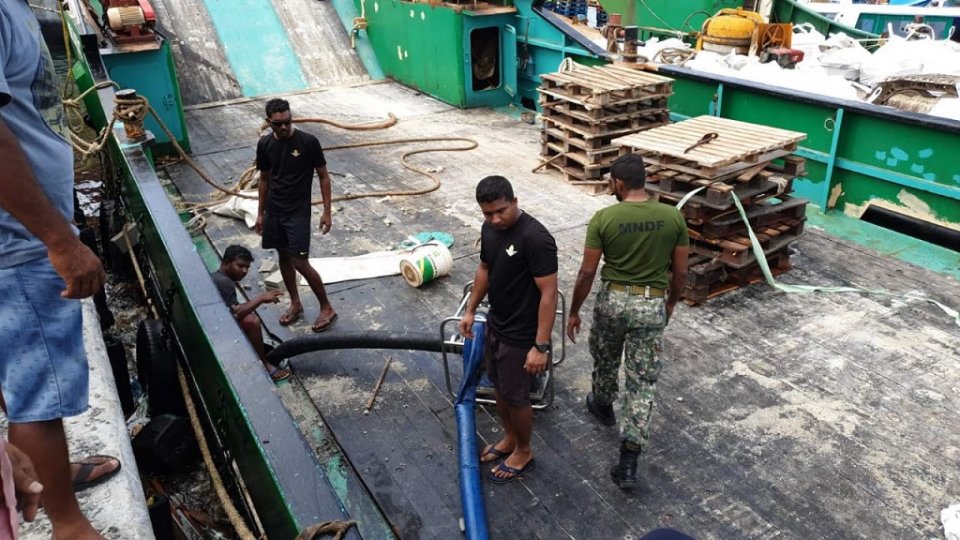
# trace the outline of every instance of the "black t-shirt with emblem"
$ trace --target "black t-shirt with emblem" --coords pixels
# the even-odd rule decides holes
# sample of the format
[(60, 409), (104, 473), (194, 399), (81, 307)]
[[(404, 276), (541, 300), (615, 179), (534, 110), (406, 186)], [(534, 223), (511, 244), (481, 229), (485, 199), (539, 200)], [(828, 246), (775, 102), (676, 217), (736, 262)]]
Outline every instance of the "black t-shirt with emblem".
[(290, 213), (303, 210), (310, 205), (315, 168), (327, 165), (317, 137), (296, 128), (290, 137), (280, 140), (271, 133), (264, 136), (258, 142), (256, 154), (256, 164), (258, 171), (269, 171), (269, 188), (267, 198), (267, 212)]
[(533, 278), (549, 276), (558, 272), (557, 248), (554, 238), (541, 223), (527, 213), (523, 213), (509, 230), (499, 231), (486, 222), (482, 225), (480, 260), (489, 266), (488, 297), (491, 307), (488, 318), (490, 327), (504, 343), (517, 347), (532, 347), (535, 341), (538, 321), (538, 313), (541, 294)]

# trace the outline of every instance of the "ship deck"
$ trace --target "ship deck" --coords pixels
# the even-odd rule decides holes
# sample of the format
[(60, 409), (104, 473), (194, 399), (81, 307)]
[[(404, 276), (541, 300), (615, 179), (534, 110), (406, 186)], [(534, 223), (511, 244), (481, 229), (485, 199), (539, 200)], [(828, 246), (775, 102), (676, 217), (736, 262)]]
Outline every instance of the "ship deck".
[[(932, 304), (898, 297), (854, 294), (785, 294), (759, 283), (692, 307), (680, 305), (665, 334), (667, 361), (659, 383), (650, 444), (641, 457), (639, 489), (628, 495), (611, 484), (606, 470), (617, 456), (618, 432), (595, 422), (583, 406), (592, 370), (585, 332), (556, 372), (556, 399), (548, 410), (536, 412), (533, 447), (539, 467), (514, 484), (483, 487), (493, 538), (636, 538), (655, 527), (670, 526), (699, 538), (927, 538), (940, 536), (939, 510), (960, 500), (960, 435), (955, 426), (960, 400), (959, 327)], [(554, 235), (559, 245), (561, 290), (569, 296), (578, 269), (586, 224), (593, 212), (613, 202), (610, 197), (587, 195), (550, 172), (530, 173), (539, 155), (539, 129), (501, 111), (455, 109), (397, 84), (385, 82), (291, 94), (293, 115), (358, 123), (380, 120), (390, 111), (401, 119), (395, 127), (379, 132), (351, 132), (320, 125), (303, 126), (328, 146), (391, 138), (452, 136), (476, 138), (480, 147), (470, 152), (425, 154), (410, 160), (438, 171), (444, 185), (424, 196), (363, 199), (334, 203), (333, 231), (314, 237), (310, 256), (350, 256), (385, 249), (419, 231), (446, 231), (456, 236), (452, 274), (417, 290), (399, 276), (335, 283), (327, 288), (340, 317), (331, 332), (377, 330), (436, 332), (441, 320), (452, 315), (478, 263), (477, 241), (482, 217), (472, 195), (477, 181), (488, 174), (501, 174), (513, 181), (521, 207), (539, 219)], [(344, 351), (306, 354), (293, 359), (294, 382), (277, 388), (308, 440), (318, 442), (317, 430), (327, 430), (400, 538), (456, 538), (460, 536), (455, 421), (439, 355), (420, 352)], [(810, 227), (794, 245), (793, 270), (780, 278), (787, 283), (853, 286), (923, 294), (956, 308), (960, 301), (960, 285), (952, 279)], [(186, 113), (196, 159), (215, 176), (232, 183), (253, 160), (263, 100), (194, 107)], [(423, 186), (428, 181), (401, 168), (399, 155), (415, 146), (343, 149), (327, 153), (334, 194)], [(205, 233), (218, 251), (235, 242), (251, 247), (258, 259), (276, 255), (259, 249), (259, 238), (240, 221), (208, 215)], [(282, 339), (307, 334), (319, 307), (308, 288), (300, 288), (307, 316), (287, 329), (276, 322), (284, 303), (259, 310), (269, 331)], [(211, 190), (182, 162), (163, 169), (186, 200), (204, 201)], [(482, 406), (477, 409), (478, 437), (490, 443), (498, 438), (495, 410)], [(366, 416), (362, 411), (388, 354), (394, 359), (374, 409)], [(253, 270), (245, 282), (248, 296), (261, 291), (263, 276)], [(589, 332), (592, 295), (582, 311)], [(359, 530), (367, 538), (378, 537), (360, 521)], [(317, 442), (318, 453), (331, 451)]]

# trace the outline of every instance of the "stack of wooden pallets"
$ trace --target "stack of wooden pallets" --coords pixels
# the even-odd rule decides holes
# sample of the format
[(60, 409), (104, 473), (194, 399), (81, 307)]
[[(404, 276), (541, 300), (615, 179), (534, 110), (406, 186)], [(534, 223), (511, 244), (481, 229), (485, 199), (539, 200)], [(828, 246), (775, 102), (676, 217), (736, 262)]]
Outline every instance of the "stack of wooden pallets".
[[(614, 140), (622, 154), (635, 153), (644, 157), (647, 175), (646, 190), (667, 204), (675, 204), (696, 188), (705, 188), (688, 200), (681, 210), (688, 224), (691, 254), (688, 282), (682, 298), (693, 305), (720, 294), (763, 279), (757, 255), (765, 257), (773, 273), (777, 275), (791, 269), (789, 244), (799, 237), (804, 228), (806, 200), (791, 196), (793, 179), (804, 174), (804, 159), (792, 155), (800, 141), (807, 137), (804, 133), (790, 131), (710, 116), (702, 116)], [(763, 255), (754, 252), (745, 226), (733, 200), (734, 195), (743, 204), (750, 223), (763, 249)], [(708, 134), (716, 134), (716, 138), (690, 149)]]
[(567, 181), (601, 192), (607, 186), (603, 177), (618, 154), (620, 148), (612, 143), (612, 139), (666, 124), (670, 120), (667, 99), (672, 93), (672, 79), (616, 65), (607, 65), (598, 67), (580, 67), (575, 70), (541, 75), (542, 84), (539, 90), (542, 109), (541, 161), (562, 172)]

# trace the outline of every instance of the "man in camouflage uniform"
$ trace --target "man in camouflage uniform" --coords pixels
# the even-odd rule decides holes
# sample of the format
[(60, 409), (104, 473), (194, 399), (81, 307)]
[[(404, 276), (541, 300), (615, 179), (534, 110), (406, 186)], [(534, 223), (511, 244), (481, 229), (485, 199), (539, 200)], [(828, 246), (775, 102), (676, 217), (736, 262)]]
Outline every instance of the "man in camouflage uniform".
[[(620, 460), (610, 471), (615, 484), (624, 489), (631, 489), (636, 482), (637, 458), (649, 439), (649, 427), (658, 376), (662, 367), (662, 334), (686, 283), (689, 239), (685, 222), (677, 208), (650, 200), (644, 188), (645, 176), (643, 160), (639, 155), (626, 155), (617, 159), (611, 166), (610, 189), (619, 202), (596, 213), (589, 222), (582, 261), (573, 293), (567, 328), (568, 335), (574, 343), (581, 324), (579, 311), (590, 291), (602, 255), (605, 262), (601, 272), (602, 288), (597, 294), (589, 345), (594, 364), (592, 375), (592, 391), (586, 398), (587, 409), (602, 423), (613, 426), (617, 421), (612, 405), (619, 392), (618, 377), (621, 355), (625, 362), (625, 391), (622, 397)], [(669, 280), (669, 295), (664, 298)]]

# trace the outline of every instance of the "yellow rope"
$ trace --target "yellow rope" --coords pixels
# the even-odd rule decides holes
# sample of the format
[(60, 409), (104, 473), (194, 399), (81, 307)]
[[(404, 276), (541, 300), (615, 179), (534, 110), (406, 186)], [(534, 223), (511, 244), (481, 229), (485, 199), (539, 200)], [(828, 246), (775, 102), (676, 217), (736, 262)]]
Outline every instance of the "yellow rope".
[[(216, 493), (231, 523), (241, 540), (256, 540), (237, 510), (229, 496), (214, 462), (201, 424), (181, 365), (177, 362), (178, 379), (192, 428)], [(155, 303), (153, 303), (142, 272), (131, 242), (125, 229), (123, 235), (129, 257), (142, 292), (147, 301), (154, 318), (159, 320), (160, 316)]]
[(329, 534), (333, 535), (333, 540), (340, 540), (350, 528), (356, 525), (356, 521), (328, 521), (313, 525), (305, 529), (297, 536), (295, 540), (312, 540), (323, 535)]
[(177, 362), (177, 369), (178, 379), (192, 427), (198, 442), (205, 465), (211, 477), (211, 480), (218, 498), (221, 502), (228, 517), (238, 536), (242, 540), (256, 540), (256, 538), (247, 526), (234, 505), (228, 494), (214, 462), (201, 424), (182, 368)]

